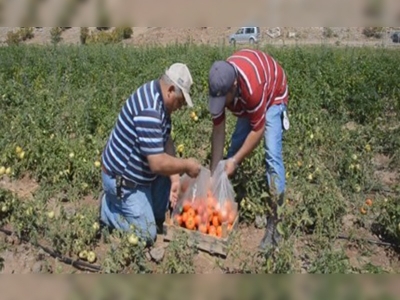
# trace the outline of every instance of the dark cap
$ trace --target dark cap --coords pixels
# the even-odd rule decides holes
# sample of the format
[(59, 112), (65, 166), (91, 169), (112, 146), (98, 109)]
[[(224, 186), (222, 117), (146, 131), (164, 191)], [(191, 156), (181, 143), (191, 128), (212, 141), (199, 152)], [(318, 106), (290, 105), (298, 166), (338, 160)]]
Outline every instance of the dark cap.
[(226, 96), (233, 85), (235, 81), (236, 77), (236, 72), (234, 68), (231, 64), (226, 61), (215, 61), (211, 67), (209, 74), (209, 110), (212, 115), (219, 115), (224, 109), (226, 101)]

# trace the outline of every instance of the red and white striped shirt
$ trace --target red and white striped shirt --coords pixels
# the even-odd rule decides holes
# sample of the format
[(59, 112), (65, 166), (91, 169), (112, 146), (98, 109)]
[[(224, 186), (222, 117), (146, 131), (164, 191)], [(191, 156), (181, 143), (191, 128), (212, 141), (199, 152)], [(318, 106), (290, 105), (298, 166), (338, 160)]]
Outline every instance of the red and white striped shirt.
[[(269, 107), (275, 104), (288, 104), (288, 93), (287, 80), (283, 69), (272, 57), (261, 51), (249, 49), (243, 49), (231, 55), (227, 60), (230, 63), (235, 67), (238, 73), (238, 81), (239, 95), (232, 104), (226, 106), (236, 117), (248, 117), (253, 130), (258, 131), (265, 123), (266, 112)], [(219, 124), (225, 119), (225, 110), (219, 115), (213, 117), (214, 126)]]

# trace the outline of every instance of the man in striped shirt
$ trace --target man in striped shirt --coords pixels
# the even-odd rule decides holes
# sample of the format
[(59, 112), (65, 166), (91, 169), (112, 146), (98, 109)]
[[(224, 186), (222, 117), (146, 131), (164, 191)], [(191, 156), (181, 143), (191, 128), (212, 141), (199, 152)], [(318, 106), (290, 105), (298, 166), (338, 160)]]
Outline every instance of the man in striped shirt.
[(133, 230), (150, 245), (156, 240), (157, 226), (162, 226), (169, 202), (175, 206), (180, 188), (180, 174), (185, 173), (194, 178), (199, 174), (201, 165), (195, 159), (181, 159), (175, 157), (175, 151), (173, 142), (170, 136), (171, 126), (171, 114), (185, 105), (193, 106), (189, 93), (193, 81), (189, 70), (185, 64), (175, 63), (157, 80), (153, 80), (142, 85), (128, 98), (119, 115), (102, 155), (102, 179), (104, 194), (101, 200), (101, 222), (109, 227), (128, 231)]
[(227, 175), (232, 176), (239, 165), (257, 146), (264, 136), (265, 142), (265, 156), (267, 172), (267, 180), (269, 188), (275, 187), (278, 203), (270, 203), (273, 209), (272, 215), (267, 217), (267, 224), (266, 233), (261, 243), (260, 247), (264, 249), (267, 245), (275, 245), (279, 242), (280, 236), (276, 228), (278, 220), (277, 213), (277, 204), (282, 206), (285, 189), (285, 171), (282, 153), (282, 144), (283, 128), (288, 129), (289, 124), (287, 116), (288, 94), (287, 80), (283, 69), (272, 57), (261, 51), (250, 49), (244, 49), (234, 53), (224, 61), (217, 61), (212, 65), (209, 75), (209, 91), (210, 95), (209, 108), (213, 121), (211, 171), (214, 171), (218, 163), (223, 157), (223, 151), (225, 140), (225, 107), (229, 110), (238, 118), (227, 157), (226, 169)]

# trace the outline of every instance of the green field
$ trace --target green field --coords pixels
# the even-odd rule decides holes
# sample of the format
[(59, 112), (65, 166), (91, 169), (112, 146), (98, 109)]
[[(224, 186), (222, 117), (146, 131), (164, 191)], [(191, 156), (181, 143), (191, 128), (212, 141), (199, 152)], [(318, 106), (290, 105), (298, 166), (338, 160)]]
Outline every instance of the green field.
[[(192, 97), (199, 120), (195, 122), (190, 117), (191, 109), (183, 110), (173, 116), (173, 133), (176, 145), (184, 145), (182, 157), (195, 157), (208, 167), (210, 154), (211, 120), (207, 110), (207, 77), (209, 68), (214, 60), (227, 58), (235, 49), (206, 46), (178, 45), (165, 47), (127, 48), (118, 45), (94, 46), (21, 46), (0, 48), (0, 163), (1, 183), (0, 198), (1, 206), (0, 221), (2, 226), (33, 242), (39, 241), (63, 255), (76, 259), (83, 250), (96, 252), (96, 263), (105, 272), (135, 272), (200, 273), (197, 250), (187, 246), (184, 236), (169, 244), (163, 261), (159, 264), (150, 263), (145, 257), (143, 247), (130, 245), (126, 236), (119, 237), (100, 235), (97, 228), (97, 197), (101, 187), (100, 168), (96, 164), (121, 107), (128, 96), (142, 83), (158, 77), (171, 63), (179, 61), (188, 64), (194, 80)], [(233, 180), (240, 204), (241, 227), (233, 243), (230, 256), (225, 260), (211, 258), (217, 269), (235, 272), (308, 273), (399, 272), (397, 246), (400, 242), (400, 175), (400, 128), (399, 124), (400, 102), (400, 51), (380, 48), (343, 48), (319, 46), (315, 47), (268, 47), (264, 49), (275, 57), (287, 72), (290, 92), (289, 110), (291, 126), (284, 139), (284, 156), (287, 172), (287, 200), (285, 206), (283, 227), (286, 239), (280, 250), (269, 253), (258, 263), (259, 256), (242, 241), (241, 232), (263, 232), (254, 228), (254, 218), (265, 210), (265, 170), (262, 144), (242, 166)], [(27, 181), (36, 181), (39, 186), (30, 197), (9, 187), (22, 182), (22, 192)], [(378, 240), (378, 236), (394, 246), (369, 244), (365, 239)], [(5, 252), (14, 247), (4, 239), (0, 243)], [(232, 133), (235, 120), (230, 116), (227, 128)], [(68, 272), (72, 270), (52, 267), (49, 272)], [(372, 199), (372, 207), (365, 204), (366, 198)], [(336, 239), (341, 235), (348, 236), (348, 240)]]

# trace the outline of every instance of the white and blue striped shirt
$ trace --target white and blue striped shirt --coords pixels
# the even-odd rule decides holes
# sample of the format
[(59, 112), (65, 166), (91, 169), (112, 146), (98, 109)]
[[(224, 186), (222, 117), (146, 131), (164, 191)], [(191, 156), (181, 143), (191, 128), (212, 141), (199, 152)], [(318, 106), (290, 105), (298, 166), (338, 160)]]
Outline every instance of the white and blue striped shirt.
[(162, 96), (160, 84), (158, 80), (153, 80), (141, 86), (128, 98), (119, 115), (102, 155), (102, 162), (108, 174), (123, 176), (127, 180), (132, 181), (138, 184), (149, 184), (158, 176), (152, 172), (149, 166), (147, 158), (148, 155), (164, 153), (166, 143), (170, 135), (171, 127), (171, 120), (165, 108)]

